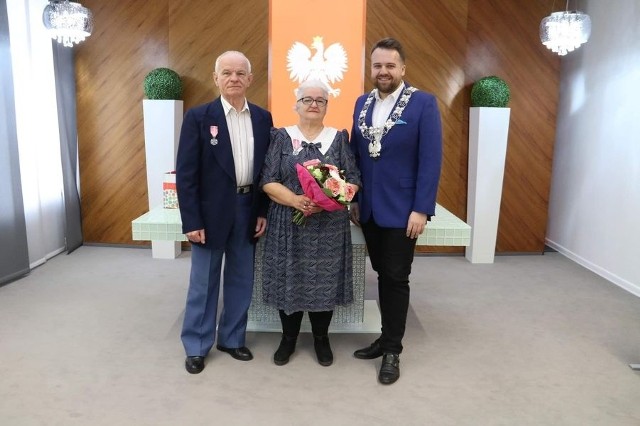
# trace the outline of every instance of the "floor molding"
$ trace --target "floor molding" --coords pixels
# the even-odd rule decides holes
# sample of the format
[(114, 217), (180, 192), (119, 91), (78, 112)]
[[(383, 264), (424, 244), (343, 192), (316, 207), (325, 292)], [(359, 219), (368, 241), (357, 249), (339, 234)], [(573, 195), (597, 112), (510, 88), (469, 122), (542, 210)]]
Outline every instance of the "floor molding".
[(551, 240), (546, 239), (546, 244), (550, 247), (566, 257), (604, 278), (632, 294), (640, 298), (640, 287), (597, 265), (582, 257), (563, 246)]

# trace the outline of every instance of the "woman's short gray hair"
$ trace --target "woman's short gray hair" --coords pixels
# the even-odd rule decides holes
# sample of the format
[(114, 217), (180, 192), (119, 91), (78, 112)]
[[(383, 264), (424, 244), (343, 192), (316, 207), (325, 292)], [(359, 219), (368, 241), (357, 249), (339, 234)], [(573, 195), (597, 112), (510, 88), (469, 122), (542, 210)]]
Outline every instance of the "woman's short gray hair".
[(320, 80), (316, 79), (309, 80), (305, 80), (295, 91), (296, 98), (299, 99), (303, 96), (303, 92), (307, 89), (312, 88), (316, 88), (321, 89), (325, 98), (328, 99), (329, 92), (328, 88), (326, 84)]

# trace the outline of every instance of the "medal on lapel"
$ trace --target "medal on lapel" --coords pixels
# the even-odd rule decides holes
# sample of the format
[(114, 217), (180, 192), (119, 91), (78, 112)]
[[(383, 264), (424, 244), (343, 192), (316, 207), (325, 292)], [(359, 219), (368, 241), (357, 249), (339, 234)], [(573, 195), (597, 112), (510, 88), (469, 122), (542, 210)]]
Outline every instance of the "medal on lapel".
[(216, 145), (218, 144), (217, 136), (218, 132), (218, 126), (210, 126), (210, 132), (212, 136), (212, 138), (210, 141), (211, 145), (215, 146)]
[(372, 127), (369, 129), (370, 133), (370, 142), (368, 148), (369, 153), (372, 158), (376, 159), (380, 156), (382, 133), (383, 135), (383, 129), (379, 127), (377, 128)]

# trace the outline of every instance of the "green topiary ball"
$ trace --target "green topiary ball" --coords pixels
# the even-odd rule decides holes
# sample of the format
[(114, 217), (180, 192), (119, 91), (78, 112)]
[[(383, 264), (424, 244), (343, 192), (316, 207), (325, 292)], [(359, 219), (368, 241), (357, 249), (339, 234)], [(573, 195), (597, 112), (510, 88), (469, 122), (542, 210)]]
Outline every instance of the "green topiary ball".
[(480, 79), (473, 84), (471, 92), (471, 105), (474, 107), (506, 107), (510, 99), (510, 91), (506, 82), (502, 79), (496, 76), (489, 76)]
[(163, 100), (180, 100), (182, 95), (183, 89), (182, 81), (179, 75), (174, 71), (168, 68), (156, 68), (146, 75), (144, 82), (144, 91), (145, 95), (148, 99)]

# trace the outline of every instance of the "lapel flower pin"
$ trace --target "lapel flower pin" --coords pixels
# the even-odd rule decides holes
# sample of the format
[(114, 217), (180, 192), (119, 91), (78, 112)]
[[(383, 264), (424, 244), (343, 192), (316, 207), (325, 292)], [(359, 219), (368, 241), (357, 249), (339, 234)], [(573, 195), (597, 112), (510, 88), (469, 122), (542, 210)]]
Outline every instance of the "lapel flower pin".
[(302, 144), (301, 140), (297, 139), (292, 139), (293, 153), (293, 155), (299, 155), (297, 154), (301, 151), (302, 145)]

